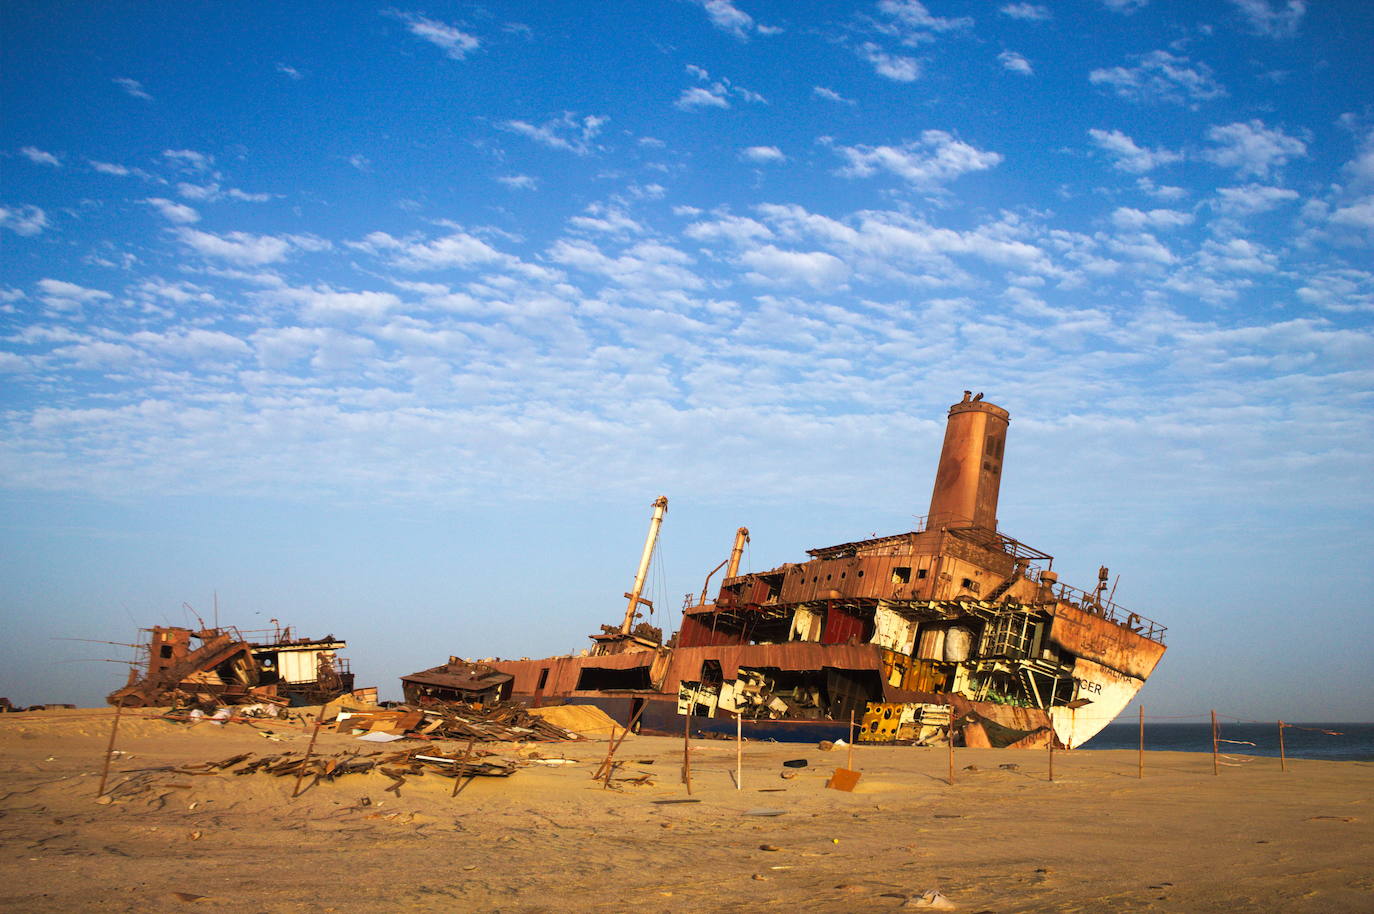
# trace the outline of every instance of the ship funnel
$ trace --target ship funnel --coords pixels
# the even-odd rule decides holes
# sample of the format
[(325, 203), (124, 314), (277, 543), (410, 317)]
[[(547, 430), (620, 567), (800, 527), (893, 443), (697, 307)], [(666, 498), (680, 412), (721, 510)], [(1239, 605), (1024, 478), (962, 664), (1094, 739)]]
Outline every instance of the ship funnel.
[(963, 400), (951, 406), (928, 513), (927, 529), (971, 525), (995, 530), (1003, 452), (1009, 419), (1007, 411), (965, 391)]

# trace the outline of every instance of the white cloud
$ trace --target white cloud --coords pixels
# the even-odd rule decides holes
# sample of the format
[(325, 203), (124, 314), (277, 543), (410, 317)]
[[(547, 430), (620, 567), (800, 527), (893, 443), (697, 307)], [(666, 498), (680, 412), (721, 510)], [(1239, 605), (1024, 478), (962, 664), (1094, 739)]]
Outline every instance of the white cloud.
[(1170, 185), (1157, 185), (1149, 177), (1142, 177), (1137, 180), (1137, 185), (1141, 191), (1161, 200), (1175, 202), (1186, 198), (1189, 194), (1184, 188)]
[(1117, 130), (1105, 131), (1092, 127), (1088, 132), (1095, 145), (1115, 158), (1114, 167), (1122, 171), (1135, 174), (1147, 172), (1163, 165), (1183, 160), (1182, 154), (1157, 147), (1153, 149), (1137, 145), (1132, 138)]
[(1344, 206), (1336, 208), (1330, 215), (1330, 222), (1345, 227), (1366, 230), (1374, 230), (1374, 195), (1370, 195)]
[(1025, 21), (1047, 21), (1053, 17), (1048, 7), (1026, 2), (1019, 2), (1006, 4), (999, 8), (999, 12), (1012, 18)]
[(151, 278), (140, 283), (135, 293), (149, 299), (164, 299), (180, 306), (195, 302), (209, 303), (214, 301), (214, 296), (204, 288), (185, 281), (170, 282), (157, 278)]
[(587, 215), (574, 217), (569, 220), (570, 225), (579, 230), (617, 235), (632, 234), (643, 234), (644, 228), (620, 208), (597, 203), (587, 206)]
[(1252, 30), (1258, 34), (1273, 38), (1290, 37), (1295, 34), (1306, 11), (1306, 0), (1278, 0), (1277, 8), (1268, 0), (1231, 0)]
[(1289, 136), (1280, 129), (1270, 129), (1256, 118), (1246, 122), (1238, 122), (1223, 126), (1213, 126), (1206, 134), (1215, 147), (1202, 152), (1204, 158), (1222, 167), (1233, 168), (1241, 175), (1266, 176), (1274, 169), (1283, 166), (1289, 159), (1306, 155), (1306, 143), (1300, 139)]
[(1208, 272), (1253, 273), (1270, 273), (1276, 270), (1277, 257), (1259, 243), (1239, 238), (1234, 238), (1222, 241), (1210, 239), (1205, 242), (1198, 256), (1199, 267)]
[(374, 232), (359, 242), (351, 243), (349, 246), (375, 254), (388, 256), (392, 265), (409, 270), (425, 270), (459, 268), (468, 269), (484, 265), (508, 262), (511, 258), (475, 236), (463, 231), (456, 231), (446, 236), (429, 241), (401, 240), (383, 232)]
[(20, 152), (33, 163), (53, 167), (61, 167), (61, 162), (55, 155), (32, 146), (25, 146), (20, 149)]
[(298, 81), (303, 79), (303, 74), (295, 68), (284, 63), (276, 63), (276, 71), (285, 75), (293, 81)]
[(747, 160), (759, 164), (772, 164), (785, 162), (787, 158), (777, 146), (752, 146), (741, 150), (741, 156)]
[(675, 103), (675, 107), (684, 110), (691, 110), (711, 107), (722, 108), (729, 108), (730, 104), (726, 96), (723, 86), (717, 84), (709, 88), (691, 87), (684, 89)]
[(220, 235), (183, 227), (176, 230), (177, 238), (188, 247), (205, 256), (224, 260), (244, 266), (259, 266), (284, 260), (291, 248), (291, 243), (281, 238), (267, 235), (258, 235), (240, 231), (234, 231)]
[(586, 272), (603, 276), (629, 289), (646, 291), (659, 290), (694, 290), (702, 287), (705, 282), (690, 269), (692, 258), (679, 250), (657, 242), (643, 242), (635, 245), (616, 256), (609, 256), (589, 240), (559, 240), (549, 249), (548, 256), (554, 262)]
[(1149, 0), (1099, 0), (1103, 5), (1114, 12), (1125, 14), (1130, 14), (1148, 5)]
[(58, 311), (76, 311), (83, 305), (113, 299), (109, 292), (85, 287), (67, 281), (45, 278), (36, 283), (42, 301), (49, 307)]
[(533, 176), (522, 174), (496, 176), (495, 180), (512, 189), (529, 190), (537, 189), (538, 185), (538, 179)]
[(1293, 190), (1251, 183), (1243, 186), (1219, 188), (1217, 192), (1218, 198), (1215, 205), (1222, 213), (1234, 216), (1247, 216), (1269, 211), (1283, 204), (1298, 200), (1300, 195)]
[(374, 291), (340, 291), (326, 285), (310, 288), (289, 287), (257, 293), (259, 297), (271, 301), (298, 305), (307, 317), (319, 319), (336, 316), (377, 317), (401, 305), (401, 301), (394, 293)]
[(970, 17), (947, 18), (934, 16), (919, 0), (880, 0), (878, 7), (881, 12), (892, 17), (899, 25), (908, 30), (904, 36), (905, 41), (912, 42), (930, 39), (924, 33), (933, 32), (937, 33), (959, 31), (969, 28), (974, 24)]
[(836, 146), (835, 151), (847, 160), (847, 165), (838, 172), (844, 177), (869, 177), (881, 170), (896, 175), (918, 188), (931, 189), (954, 180), (963, 174), (990, 169), (1004, 160), (1000, 154), (979, 149), (956, 138), (945, 131), (928, 130), (923, 132), (920, 141), (908, 141), (900, 147), (859, 145), (851, 147)]
[(1352, 269), (1332, 269), (1311, 277), (1295, 294), (1306, 303), (1340, 313), (1374, 313), (1374, 273)]
[(685, 236), (702, 241), (726, 240), (735, 244), (746, 244), (758, 239), (773, 237), (773, 233), (766, 225), (751, 218), (722, 214), (716, 218), (706, 221), (693, 222), (684, 229)]
[(710, 83), (705, 87), (691, 87), (684, 89), (674, 105), (682, 110), (692, 110), (711, 107), (722, 108), (730, 108), (730, 97), (737, 97), (748, 102), (767, 103), (762, 95), (740, 86), (733, 85), (730, 80), (724, 78), (710, 82), (710, 75), (705, 69), (689, 63), (686, 68), (689, 74), (701, 81)]
[(1027, 59), (1019, 53), (1004, 50), (998, 56), (998, 60), (1006, 70), (1026, 76), (1033, 75), (1033, 68)]
[(130, 169), (122, 165), (94, 160), (88, 160), (93, 170), (99, 173), (117, 176), (127, 176), (131, 173)]
[(747, 39), (752, 32), (767, 36), (779, 33), (781, 28), (760, 25), (748, 14), (737, 8), (731, 0), (697, 0), (705, 10), (712, 24), (717, 28), (743, 40)]
[(776, 286), (793, 286), (802, 285), (815, 289), (830, 289), (844, 284), (850, 273), (849, 267), (837, 257), (822, 251), (797, 251), (783, 250), (771, 245), (764, 245), (745, 252), (739, 256), (739, 262), (749, 270), (744, 278), (757, 283)]
[(140, 331), (129, 335), (127, 341), (154, 355), (196, 362), (221, 362), (245, 358), (252, 354), (247, 343), (238, 337), (221, 331), (208, 330), (201, 328), (178, 328), (167, 332)]
[(1126, 207), (1119, 207), (1112, 213), (1112, 223), (1119, 228), (1131, 230), (1168, 230), (1189, 225), (1194, 221), (1194, 214), (1178, 210), (1158, 209), (1147, 211)]
[(156, 208), (163, 217), (172, 222), (180, 224), (191, 224), (200, 220), (200, 214), (192, 207), (164, 198), (149, 198), (144, 202)]
[(518, 120), (507, 121), (500, 124), (501, 128), (527, 137), (545, 146), (573, 152), (578, 155), (587, 155), (598, 149), (594, 141), (610, 118), (605, 116), (586, 116), (580, 118), (572, 112), (565, 112), (562, 116), (537, 125)]
[(0, 226), (22, 236), (31, 237), (39, 234), (49, 225), (45, 211), (39, 207), (31, 205), (12, 206), (8, 205), (0, 205)]
[(346, 160), (350, 166), (363, 173), (370, 173), (372, 166), (372, 162), (367, 156), (360, 154), (353, 154)]
[(814, 96), (829, 101), (845, 104), (852, 105), (856, 104), (855, 100), (847, 98), (830, 88), (821, 86), (814, 86), (812, 92)]
[(900, 82), (913, 82), (921, 76), (921, 68), (919, 62), (911, 57), (889, 54), (876, 44), (871, 42), (866, 42), (857, 49), (858, 54), (874, 66), (876, 72), (883, 77)]
[(1161, 49), (1135, 57), (1139, 61), (1135, 67), (1119, 67), (1094, 69), (1089, 75), (1089, 81), (1095, 85), (1107, 87), (1121, 98), (1140, 103), (1171, 103), (1195, 106), (1197, 102), (1212, 100), (1227, 95), (1226, 90), (1214, 79), (1212, 70), (1204, 63), (1195, 63)]
[(442, 49), (447, 57), (460, 61), (480, 47), (481, 42), (478, 38), (442, 21), (431, 19), (418, 14), (389, 11), (389, 13), (404, 22), (411, 34)]
[(135, 79), (121, 77), (113, 80), (113, 82), (121, 87), (130, 96), (141, 99), (151, 101), (153, 97), (149, 93), (145, 91), (141, 83)]
[(213, 166), (213, 157), (197, 151), (188, 149), (168, 149), (163, 151), (162, 156), (174, 164), (186, 170), (194, 172), (210, 172)]

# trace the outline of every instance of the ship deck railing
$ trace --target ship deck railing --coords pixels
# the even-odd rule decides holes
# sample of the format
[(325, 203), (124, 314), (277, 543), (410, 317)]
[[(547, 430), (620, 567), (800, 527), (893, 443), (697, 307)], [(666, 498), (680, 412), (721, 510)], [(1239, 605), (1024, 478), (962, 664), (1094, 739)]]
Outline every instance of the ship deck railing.
[(1167, 627), (1137, 613), (1120, 606), (1107, 599), (1064, 583), (1056, 583), (1051, 590), (1057, 598), (1092, 614), (1100, 616), (1139, 634), (1149, 640), (1164, 644)]

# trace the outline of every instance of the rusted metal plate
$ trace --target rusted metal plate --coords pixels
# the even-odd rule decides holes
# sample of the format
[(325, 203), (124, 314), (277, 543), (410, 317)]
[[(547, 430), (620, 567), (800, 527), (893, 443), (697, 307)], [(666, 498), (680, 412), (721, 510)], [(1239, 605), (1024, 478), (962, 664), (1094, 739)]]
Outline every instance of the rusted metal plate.
[(880, 649), (877, 645), (861, 643), (823, 645), (810, 642), (791, 642), (786, 644), (709, 646), (677, 649), (672, 655), (663, 689), (676, 691), (677, 683), (684, 679), (691, 681), (700, 679), (703, 662), (708, 659), (719, 661), (724, 679), (737, 679), (739, 667), (793, 671), (818, 670), (826, 668), (877, 671), (880, 667)]
[(1065, 604), (1059, 604), (1053, 610), (1054, 620), (1050, 633), (1050, 641), (1064, 650), (1140, 680), (1148, 678), (1165, 651), (1164, 646), (1111, 621)]

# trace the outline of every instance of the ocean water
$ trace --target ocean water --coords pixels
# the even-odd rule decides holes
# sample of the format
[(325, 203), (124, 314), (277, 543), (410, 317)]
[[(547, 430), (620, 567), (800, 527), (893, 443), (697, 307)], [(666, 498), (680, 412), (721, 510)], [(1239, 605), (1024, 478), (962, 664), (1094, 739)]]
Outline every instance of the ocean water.
[[(1290, 758), (1374, 762), (1374, 723), (1301, 723), (1284, 727), (1284, 753)], [(1278, 722), (1261, 724), (1226, 721), (1222, 718), (1219, 722), (1220, 751), (1225, 754), (1240, 755), (1279, 756)], [(1212, 752), (1210, 723), (1152, 722), (1147, 718), (1145, 722), (1145, 749), (1163, 751)], [(1081, 748), (1084, 750), (1135, 749), (1139, 746), (1139, 723), (1133, 720), (1113, 722)]]

